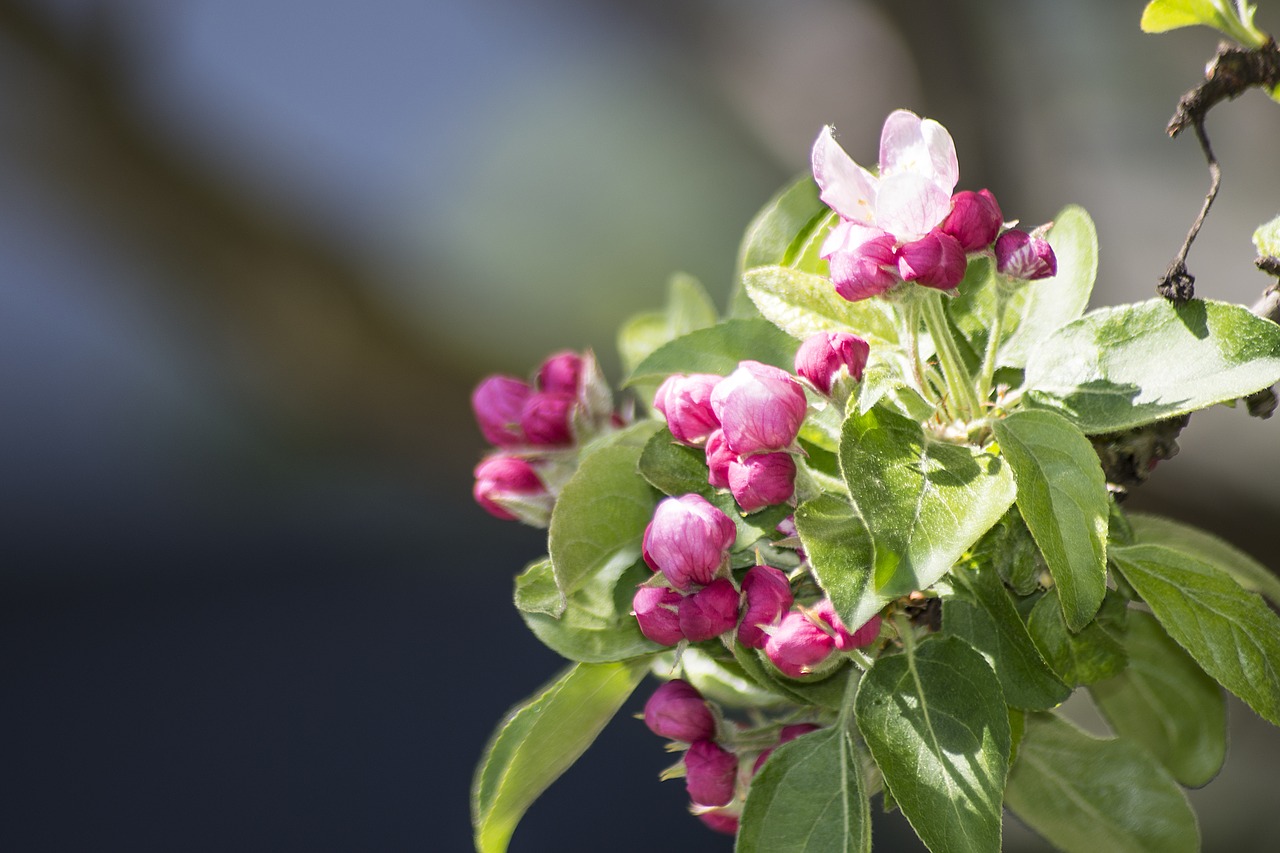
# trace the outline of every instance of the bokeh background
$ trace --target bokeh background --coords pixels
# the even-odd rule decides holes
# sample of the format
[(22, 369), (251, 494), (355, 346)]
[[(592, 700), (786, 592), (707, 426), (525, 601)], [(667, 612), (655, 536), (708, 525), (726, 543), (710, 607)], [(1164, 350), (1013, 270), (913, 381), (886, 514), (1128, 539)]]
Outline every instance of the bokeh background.
[[(962, 187), (991, 187), (1009, 215), (1038, 224), (1072, 201), (1093, 213), (1103, 243), (1095, 305), (1148, 298), (1198, 208), (1209, 178), (1193, 139), (1168, 141), (1162, 129), (1180, 93), (1196, 83), (1217, 39), (1207, 30), (1144, 37), (1137, 28), (1142, 0), (803, 0), (375, 0), (0, 0), (0, 849), (16, 851), (464, 851), (470, 848), (467, 795), (473, 765), (494, 723), (562, 665), (528, 635), (508, 600), (512, 574), (544, 550), (540, 532), (492, 520), (470, 502), (470, 470), (484, 449), (468, 413), (468, 391), (486, 372), (524, 373), (552, 349), (593, 347), (616, 382), (613, 332), (626, 315), (659, 304), (670, 272), (689, 271), (723, 302), (741, 229), (777, 186), (805, 169), (812, 137), (830, 121), (856, 160), (873, 162), (882, 116), (902, 105), (947, 124), (959, 148)], [(683, 786), (655, 779), (667, 759), (658, 740), (624, 714), (524, 819), (512, 851), (728, 850), (730, 845), (684, 814)], [(1163, 466), (1132, 504), (1193, 521), (1232, 539), (1274, 567), (1280, 503), (1280, 424), (1223, 408), (1195, 416), (1178, 459)], [(1225, 171), (1224, 189), (1190, 258), (1201, 294), (1250, 304), (1268, 283), (1252, 266), (1251, 230), (1280, 210), (1280, 108), (1254, 92), (1213, 112), (1209, 129)], [(1280, 733), (1233, 704), (1231, 754), (1219, 781), (1194, 794), (1208, 850), (1273, 850)], [(876, 826), (877, 849), (910, 850), (900, 817)], [(1008, 848), (1039, 851), (1045, 845), (1010, 825)], [(1259, 25), (1280, 28), (1280, 10), (1263, 0)]]

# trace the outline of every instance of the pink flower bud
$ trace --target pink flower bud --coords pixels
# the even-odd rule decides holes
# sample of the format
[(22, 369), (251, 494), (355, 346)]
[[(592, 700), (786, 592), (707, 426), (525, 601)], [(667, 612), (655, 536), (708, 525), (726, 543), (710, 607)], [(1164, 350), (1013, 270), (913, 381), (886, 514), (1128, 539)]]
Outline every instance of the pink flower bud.
[(700, 642), (714, 638), (734, 628), (738, 620), (740, 601), (740, 594), (731, 581), (725, 578), (717, 578), (702, 589), (683, 598), (679, 605), (678, 617), (680, 630), (690, 642)]
[(643, 556), (648, 565), (656, 571), (661, 571), (672, 585), (680, 589), (689, 589), (693, 584), (708, 585), (725, 559), (727, 551), (736, 538), (736, 527), (733, 521), (720, 510), (699, 495), (691, 494), (679, 498), (669, 497), (659, 503), (643, 537)]
[(881, 620), (877, 614), (855, 632), (849, 632), (837, 614), (829, 599), (822, 599), (810, 610), (811, 614), (830, 627), (834, 635), (835, 648), (842, 651), (869, 645), (878, 638)]
[[(794, 514), (784, 519), (776, 525), (776, 530), (786, 538), (798, 538), (798, 531), (794, 519)], [(802, 561), (807, 559), (807, 554), (802, 546), (795, 545), (794, 548), (797, 555)]]
[(764, 628), (776, 626), (794, 602), (789, 581), (783, 571), (769, 566), (755, 566), (748, 570), (742, 581), (742, 587), (746, 603), (745, 611), (737, 633), (737, 639), (744, 646), (751, 648), (763, 648), (767, 637)]
[(725, 750), (710, 740), (699, 740), (692, 743), (684, 757), (686, 772), (686, 788), (691, 799), (696, 805), (712, 807), (728, 805), (733, 799), (738, 769), (738, 759), (734, 754)]
[(728, 472), (729, 487), (735, 499), (744, 512), (750, 513), (765, 507), (783, 503), (791, 499), (794, 493), (794, 483), (796, 475), (796, 464), (789, 453), (777, 452), (747, 456), (736, 460), (729, 465)]
[(977, 192), (961, 191), (952, 196), (950, 212), (939, 229), (957, 239), (966, 253), (983, 250), (994, 242), (1003, 224), (1002, 212), (996, 200), (989, 190), (983, 189)]
[(521, 414), (520, 425), (529, 443), (542, 446), (565, 446), (573, 443), (572, 420), (576, 399), (573, 395), (553, 392), (538, 392), (531, 395), (525, 403)]
[(809, 337), (802, 343), (795, 356), (795, 372), (824, 395), (831, 395), (832, 387), (842, 372), (860, 382), (869, 354), (869, 345), (867, 341), (853, 334), (841, 332), (820, 332)]
[(937, 228), (918, 240), (906, 244), (899, 249), (898, 268), (903, 279), (924, 286), (941, 290), (952, 290), (963, 280), (967, 263), (965, 251), (958, 240)]
[(716, 728), (715, 719), (705, 700), (696, 689), (683, 680), (675, 679), (661, 684), (645, 704), (644, 719), (649, 729), (659, 736), (669, 739), (689, 743), (714, 737)]
[(995, 244), (996, 263), (998, 272), (1011, 278), (1026, 280), (1036, 280), (1056, 275), (1057, 270), (1056, 257), (1052, 248), (1046, 240), (1031, 235), (1023, 231), (1015, 229), (1000, 235)]
[(759, 755), (754, 763), (752, 770), (753, 775), (758, 772), (775, 748), (791, 741), (804, 734), (819, 730), (820, 726), (810, 723), (802, 723), (782, 727), (780, 731), (777, 745), (767, 749)]
[(636, 617), (642, 634), (649, 639), (662, 645), (673, 646), (685, 638), (679, 627), (678, 611), (682, 596), (677, 591), (664, 587), (649, 587), (641, 586), (634, 595), (632, 612)]
[(838, 294), (848, 301), (859, 301), (882, 293), (899, 282), (894, 237), (885, 231), (849, 221), (842, 221), (829, 234), (821, 250), (821, 257), (829, 260), (831, 280)]
[(737, 456), (728, 446), (722, 430), (717, 429), (707, 439), (705, 451), (706, 461), (709, 470), (708, 481), (711, 486), (720, 489), (729, 487), (728, 471), (730, 464), (737, 460)]
[(717, 384), (711, 396), (711, 405), (722, 426), (727, 444), (734, 453), (744, 455), (787, 448), (795, 439), (806, 413), (807, 403), (802, 386), (794, 377), (779, 368), (752, 361), (742, 361), (734, 372)]
[(533, 392), (526, 383), (509, 376), (496, 375), (488, 377), (479, 384), (472, 395), (471, 402), (478, 425), (486, 440), (499, 448), (525, 443), (525, 436), (520, 426), (521, 416), (524, 405)]
[(677, 375), (670, 376), (659, 388), (654, 399), (654, 408), (662, 413), (674, 438), (679, 442), (691, 446), (701, 446), (712, 432), (720, 427), (719, 421), (711, 407), (710, 400), (712, 390), (723, 378), (717, 375), (705, 374)]
[(715, 809), (710, 811), (700, 812), (697, 816), (706, 826), (717, 832), (728, 835), (736, 835), (739, 825), (739, 814), (725, 809)]
[(831, 654), (835, 646), (833, 637), (796, 609), (783, 616), (779, 625), (769, 635), (764, 647), (765, 654), (781, 672), (793, 678), (800, 678), (808, 674)]
[(555, 498), (550, 494), (534, 469), (528, 462), (518, 457), (494, 456), (482, 461), (474, 470), (475, 482), (472, 494), (478, 504), (495, 517), (506, 520), (519, 520), (535, 526), (546, 526), (549, 521)]
[(537, 373), (537, 389), (544, 392), (569, 394), (576, 397), (580, 390), (583, 368), (583, 358), (580, 354), (570, 351), (565, 351), (555, 354), (544, 360)]

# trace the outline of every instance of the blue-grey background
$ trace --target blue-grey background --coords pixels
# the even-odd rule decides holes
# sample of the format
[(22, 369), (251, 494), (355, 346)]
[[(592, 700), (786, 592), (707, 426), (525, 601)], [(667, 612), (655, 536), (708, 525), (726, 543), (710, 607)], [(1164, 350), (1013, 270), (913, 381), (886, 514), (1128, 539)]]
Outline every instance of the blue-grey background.
[[(552, 349), (593, 346), (616, 381), (613, 330), (629, 313), (657, 305), (671, 271), (695, 273), (723, 301), (740, 230), (775, 188), (806, 167), (808, 145), (828, 121), (857, 160), (873, 161), (882, 116), (901, 105), (943, 121), (956, 137), (963, 188), (991, 187), (1009, 215), (1036, 225), (1069, 201), (1091, 210), (1103, 242), (1096, 305), (1147, 298), (1197, 209), (1208, 178), (1193, 140), (1168, 141), (1161, 130), (1180, 93), (1195, 83), (1217, 40), (1207, 31), (1144, 37), (1136, 28), (1142, 2), (782, 0), (375, 0), (0, 0), (0, 804), (0, 849), (17, 851), (468, 850), (467, 791), (473, 764), (500, 715), (561, 666), (524, 629), (508, 600), (512, 573), (544, 549), (539, 532), (490, 519), (469, 501), (470, 469), (484, 449), (468, 413), (468, 391), (486, 372), (524, 373)], [(682, 785), (657, 782), (662, 745), (625, 713), (522, 822), (512, 851), (728, 850), (730, 844), (685, 815)], [(1221, 409), (1195, 416), (1177, 460), (1162, 467), (1134, 504), (1189, 519), (1232, 538), (1272, 565), (1280, 506), (1280, 425)], [(1202, 294), (1251, 303), (1267, 282), (1252, 266), (1251, 229), (1280, 210), (1279, 108), (1255, 93), (1215, 110), (1209, 127), (1226, 174), (1222, 195), (1190, 259)], [(1270, 850), (1280, 734), (1233, 705), (1232, 753), (1220, 780), (1196, 795), (1208, 850)], [(878, 849), (909, 849), (896, 815), (877, 828)], [(1011, 824), (1009, 848), (1045, 849)], [(1266, 1), (1258, 23), (1280, 25)]]

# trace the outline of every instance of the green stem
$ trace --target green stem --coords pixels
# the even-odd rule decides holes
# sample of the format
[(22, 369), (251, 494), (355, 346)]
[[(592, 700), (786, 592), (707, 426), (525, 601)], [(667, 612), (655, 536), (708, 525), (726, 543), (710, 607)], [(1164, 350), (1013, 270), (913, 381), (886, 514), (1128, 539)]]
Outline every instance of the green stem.
[(978, 387), (978, 397), (980, 404), (984, 405), (988, 403), (992, 389), (996, 358), (1002, 332), (1002, 325), (1005, 300), (1003, 290), (997, 281), (996, 288), (996, 307), (994, 320), (988, 331), (989, 335)]
[(972, 378), (965, 366), (941, 304), (942, 294), (932, 290), (923, 297), (923, 315), (925, 324), (933, 340), (950, 396), (954, 402), (955, 409), (963, 420), (974, 420), (980, 415), (982, 408), (974, 389)]
[(926, 399), (934, 400), (931, 386), (926, 382), (920, 353), (919, 342), (920, 307), (917, 299), (909, 298), (902, 303), (902, 317), (908, 352), (917, 388)]

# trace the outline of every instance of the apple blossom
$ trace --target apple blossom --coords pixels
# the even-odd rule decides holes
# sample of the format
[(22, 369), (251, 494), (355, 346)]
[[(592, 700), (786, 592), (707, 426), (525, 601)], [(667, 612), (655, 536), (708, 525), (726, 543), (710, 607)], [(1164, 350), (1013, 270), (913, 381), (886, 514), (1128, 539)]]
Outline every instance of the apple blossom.
[(537, 386), (539, 391), (565, 393), (576, 396), (579, 392), (582, 381), (584, 362), (582, 355), (572, 351), (563, 351), (550, 356), (544, 360), (537, 373)]
[(700, 495), (690, 494), (678, 498), (668, 497), (659, 503), (643, 536), (643, 555), (647, 564), (656, 571), (661, 571), (670, 583), (679, 589), (686, 590), (695, 585), (709, 584), (727, 557), (727, 550), (736, 539), (736, 526), (730, 518)]
[(714, 737), (716, 727), (715, 718), (703, 697), (693, 686), (680, 679), (673, 679), (660, 685), (647, 701), (644, 710), (644, 720), (649, 729), (662, 738), (690, 743)]
[(477, 503), (492, 515), (503, 520), (519, 520), (535, 526), (547, 526), (555, 499), (530, 463), (519, 457), (498, 455), (484, 459), (474, 470), (475, 481), (472, 494)]
[(787, 452), (772, 452), (740, 457), (729, 464), (727, 471), (729, 486), (735, 500), (744, 512), (749, 513), (790, 500), (794, 494), (794, 484), (797, 471), (794, 459)]
[(476, 388), (471, 397), (472, 408), (481, 431), (487, 441), (497, 447), (507, 447), (524, 443), (525, 436), (520, 424), (522, 411), (533, 390), (527, 383), (513, 377), (500, 375), (486, 377)]
[(642, 634), (649, 639), (662, 645), (673, 646), (685, 638), (679, 624), (678, 609), (683, 596), (678, 591), (665, 587), (652, 587), (640, 586), (633, 598), (632, 613), (636, 618)]
[(714, 807), (726, 805), (733, 800), (738, 770), (738, 758), (732, 753), (722, 748), (709, 739), (694, 741), (685, 753), (686, 787), (691, 800), (697, 805)]
[(747, 455), (764, 451), (783, 450), (792, 444), (805, 417), (807, 402), (803, 389), (796, 378), (779, 368), (753, 361), (741, 361), (735, 371), (717, 384), (711, 395), (711, 405), (722, 427), (727, 445), (737, 455)]
[(940, 226), (941, 231), (957, 239), (966, 253), (984, 250), (995, 241), (1003, 224), (1003, 214), (993, 194), (987, 188), (976, 192), (967, 190), (956, 193), (952, 198), (951, 211)]
[(700, 590), (684, 596), (678, 605), (678, 621), (681, 632), (690, 642), (700, 642), (714, 638), (734, 628), (738, 621), (740, 601), (740, 594), (731, 581), (725, 578), (717, 578)]
[(729, 488), (728, 470), (730, 465), (738, 459), (737, 455), (730, 449), (724, 437), (723, 430), (716, 430), (707, 439), (705, 450), (706, 463), (708, 467), (708, 483), (718, 489)]
[(662, 413), (674, 438), (679, 442), (691, 446), (699, 446), (706, 442), (709, 435), (720, 427), (720, 422), (711, 406), (710, 399), (713, 389), (724, 377), (710, 374), (677, 375), (670, 377), (662, 383), (654, 397), (653, 407)]
[(737, 639), (744, 646), (751, 648), (760, 648), (764, 646), (767, 635), (765, 630), (778, 624), (783, 614), (789, 610), (793, 602), (790, 582), (785, 573), (774, 567), (759, 565), (749, 569), (743, 578), (742, 587), (746, 605), (737, 633)]
[(824, 395), (831, 396), (833, 387), (841, 375), (847, 375), (860, 382), (870, 351), (869, 343), (864, 339), (848, 332), (820, 332), (808, 337), (800, 346), (795, 357), (795, 373)]
[(1056, 275), (1057, 269), (1056, 257), (1052, 248), (1045, 239), (1031, 235), (1024, 231), (1014, 229), (1006, 232), (997, 239), (995, 246), (996, 263), (998, 272), (1011, 278), (1026, 280), (1036, 280)]

